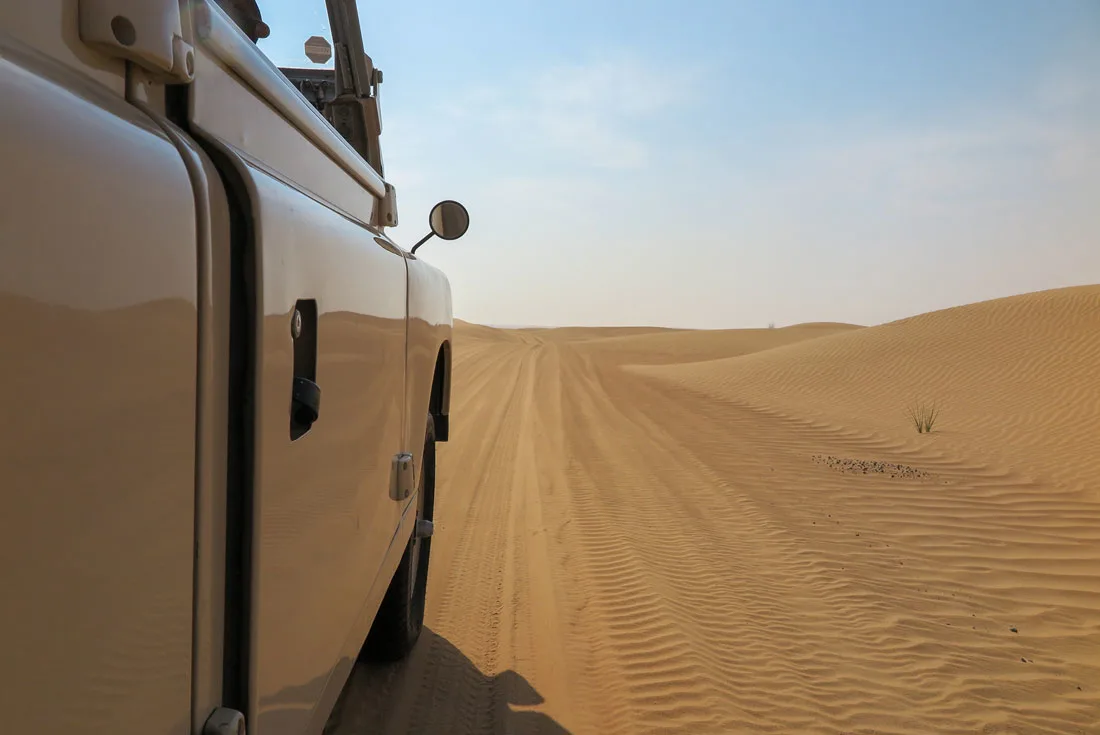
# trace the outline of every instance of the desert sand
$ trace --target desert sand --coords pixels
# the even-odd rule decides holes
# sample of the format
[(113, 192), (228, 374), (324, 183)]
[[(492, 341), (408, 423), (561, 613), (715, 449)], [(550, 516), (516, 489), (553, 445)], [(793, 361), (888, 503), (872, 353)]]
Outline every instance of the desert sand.
[[(1100, 712), (1100, 286), (1041, 292), (963, 306), (874, 327), (822, 323), (759, 330), (567, 329), (501, 330), (457, 324), (450, 442), (439, 447), (440, 479), (425, 636), (408, 662), (396, 668), (358, 668), (333, 720), (337, 733), (1099, 733)], [(905, 411), (916, 400), (935, 402), (942, 412), (932, 434), (917, 434)]]

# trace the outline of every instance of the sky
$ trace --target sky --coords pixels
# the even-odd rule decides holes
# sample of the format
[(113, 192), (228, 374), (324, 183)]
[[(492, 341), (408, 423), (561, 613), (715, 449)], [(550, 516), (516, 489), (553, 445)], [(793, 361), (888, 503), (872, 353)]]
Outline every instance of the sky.
[[(843, 0), (666, 1), (591, 0), (385, 3), (358, 0), (366, 51), (384, 74), (381, 95), (385, 176), (397, 189), (399, 218), (393, 238), (408, 247), (426, 233), (430, 206), (443, 199), (458, 199), (470, 210), (471, 228), (460, 241), (431, 240), (417, 253), (450, 276), (456, 317), (479, 323), (517, 325), (643, 325), (700, 328), (737, 328), (819, 321), (877, 324), (941, 308), (1019, 293), (1100, 281), (1100, 3), (1095, 0), (999, 0), (995, 2)], [(301, 46), (311, 34), (330, 37), (323, 0), (259, 0), (272, 34), (259, 45), (279, 65), (310, 66)]]

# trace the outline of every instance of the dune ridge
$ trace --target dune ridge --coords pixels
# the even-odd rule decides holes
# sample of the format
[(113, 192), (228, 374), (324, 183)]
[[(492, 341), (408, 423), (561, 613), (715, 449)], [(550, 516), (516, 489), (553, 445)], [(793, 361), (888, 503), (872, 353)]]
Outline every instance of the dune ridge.
[(1022, 469), (1036, 471), (1074, 487), (1099, 491), (1094, 481), (1100, 469), (1100, 286), (1085, 286), (1026, 294), (946, 309), (817, 341), (791, 344), (736, 360), (655, 369), (639, 368), (639, 372), (665, 378), (713, 396), (843, 423), (922, 443), (906, 421), (906, 407), (917, 401), (935, 402), (942, 411), (937, 433), (922, 440), (981, 454)]
[[(440, 483), (428, 605), (429, 639), (399, 671), (359, 670), (345, 693), (337, 732), (682, 733), (1100, 733), (1100, 501), (1096, 494), (1100, 401), (1100, 286), (1043, 292), (959, 307), (875, 327), (828, 324), (765, 330), (618, 332), (503, 330), (457, 325), (450, 443), (440, 446)], [(906, 425), (905, 404), (919, 396), (941, 402), (942, 422), (927, 436)]]

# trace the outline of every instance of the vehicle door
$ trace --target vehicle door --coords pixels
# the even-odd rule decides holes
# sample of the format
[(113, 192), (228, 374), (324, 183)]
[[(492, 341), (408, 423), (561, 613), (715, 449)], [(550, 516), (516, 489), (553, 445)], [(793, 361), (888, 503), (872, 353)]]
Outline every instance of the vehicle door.
[(0, 585), (0, 707), (3, 733), (65, 733), (150, 732), (185, 735), (191, 731), (191, 699), (195, 525), (199, 235), (192, 179), (167, 131), (125, 100), (125, 64), (79, 43), (76, 3), (43, 0), (28, 4), (4, 3), (0, 15), (0, 308), (6, 319), (0, 366)]
[[(248, 599), (227, 602), (227, 616), (241, 616), (249, 637), (239, 667), (247, 691), (249, 732), (266, 735), (315, 731), (317, 719), (333, 697), (331, 681), (343, 681), (370, 624), (365, 606), (372, 590), (386, 587), (379, 573), (400, 521), (401, 504), (390, 498), (391, 470), (402, 445), (406, 330), (406, 260), (369, 225), (385, 184), (260, 50), (277, 48), (277, 64), (312, 66), (300, 48), (309, 35), (326, 35), (324, 0), (309, 0), (281, 17), (302, 19), (300, 26), (277, 28), (271, 15), (272, 33), (295, 38), (293, 58), (287, 59), (287, 46), (256, 45), (212, 2), (193, 4), (196, 27), (195, 79), (188, 89), (190, 129), (227, 172), (228, 186), (244, 210), (234, 234), (248, 313), (234, 324), (240, 335), (253, 326), (255, 338), (243, 360), (254, 402), (243, 425), (242, 451), (250, 451), (251, 498), (240, 498), (244, 517), (241, 528), (230, 526), (247, 544), (241, 562), (250, 577)], [(316, 421), (308, 422), (313, 386), (320, 390)]]

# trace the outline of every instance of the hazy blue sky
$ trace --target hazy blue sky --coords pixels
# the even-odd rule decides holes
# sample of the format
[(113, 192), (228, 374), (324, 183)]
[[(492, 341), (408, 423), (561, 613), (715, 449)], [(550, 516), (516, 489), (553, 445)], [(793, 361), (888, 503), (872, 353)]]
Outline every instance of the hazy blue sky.
[[(359, 1), (367, 50), (386, 77), (382, 88), (383, 150), (388, 179), (397, 187), (400, 223), (393, 236), (408, 246), (426, 232), (428, 209), (438, 199), (455, 198), (468, 205), (473, 223), (467, 236), (456, 242), (432, 241), (419, 252), (451, 276), (456, 316), (481, 323), (745, 327), (813, 321), (878, 323), (933, 309), (1026, 291), (1100, 281), (1100, 3), (1096, 0), (899, 1), (612, 2), (567, 0), (484, 3)], [(260, 45), (278, 64), (308, 66), (301, 45), (310, 34), (329, 35), (322, 0), (259, 0), (273, 35)]]

